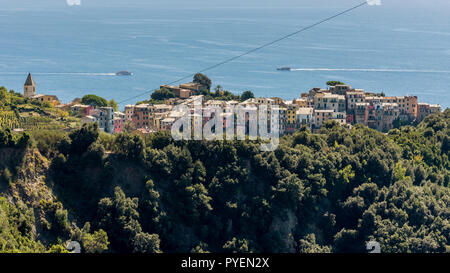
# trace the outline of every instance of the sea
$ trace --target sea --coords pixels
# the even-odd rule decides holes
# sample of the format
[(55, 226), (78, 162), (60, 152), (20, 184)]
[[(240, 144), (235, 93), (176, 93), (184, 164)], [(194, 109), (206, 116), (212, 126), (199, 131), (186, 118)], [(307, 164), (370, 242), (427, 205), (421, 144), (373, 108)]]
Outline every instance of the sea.
[[(162, 85), (184, 77), (246, 52), (348, 9), (363, 2), (359, 0), (262, 0), (258, 1), (174, 0), (0, 0), (0, 86), (22, 92), (27, 73), (31, 72), (36, 83), (38, 93), (57, 95), (62, 102), (69, 102), (86, 94), (94, 94), (119, 102), (121, 108), (149, 98), (151, 92)], [(450, 0), (419, 0), (383, 0), (380, 6), (365, 5), (305, 31), (204, 73), (216, 84), (236, 94), (250, 90), (257, 96), (293, 99), (314, 87), (326, 88), (326, 81), (339, 80), (359, 89), (395, 96), (416, 95), (419, 101), (442, 105), (444, 109), (450, 106)], [(134, 76), (115, 76), (115, 72), (124, 70), (134, 72)], [(293, 71), (277, 71), (277, 67), (291, 67)]]

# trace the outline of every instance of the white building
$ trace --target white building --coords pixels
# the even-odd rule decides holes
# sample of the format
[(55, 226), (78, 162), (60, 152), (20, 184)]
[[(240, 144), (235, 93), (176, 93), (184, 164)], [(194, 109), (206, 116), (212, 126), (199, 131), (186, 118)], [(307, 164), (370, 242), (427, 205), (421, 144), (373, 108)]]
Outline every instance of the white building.
[(296, 118), (298, 127), (300, 127), (304, 125), (308, 125), (311, 129), (311, 127), (314, 122), (314, 108), (299, 108), (296, 112)]

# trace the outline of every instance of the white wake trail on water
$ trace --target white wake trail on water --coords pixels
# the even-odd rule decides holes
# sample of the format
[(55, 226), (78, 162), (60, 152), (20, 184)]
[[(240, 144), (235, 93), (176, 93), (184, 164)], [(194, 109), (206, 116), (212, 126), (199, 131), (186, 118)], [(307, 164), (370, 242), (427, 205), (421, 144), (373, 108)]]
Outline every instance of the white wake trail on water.
[[(116, 73), (98, 73), (78, 72), (43, 72), (41, 73), (32, 73), (32, 75), (70, 75), (89, 76), (116, 76)], [(0, 75), (27, 75), (27, 73), (13, 72), (0, 72)]]
[(341, 72), (339, 71), (346, 72), (377, 72), (408, 73), (450, 73), (450, 70), (428, 70), (406, 69), (389, 69), (367, 68), (292, 68), (291, 71), (322, 71)]

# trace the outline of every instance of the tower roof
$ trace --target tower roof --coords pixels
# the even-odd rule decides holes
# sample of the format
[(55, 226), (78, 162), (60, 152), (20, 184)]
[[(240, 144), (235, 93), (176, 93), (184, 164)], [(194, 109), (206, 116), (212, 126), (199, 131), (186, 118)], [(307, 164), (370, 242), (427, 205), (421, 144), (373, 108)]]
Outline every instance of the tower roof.
[(31, 75), (31, 73), (29, 73), (25, 83), (24, 86), (35, 86), (35, 84)]

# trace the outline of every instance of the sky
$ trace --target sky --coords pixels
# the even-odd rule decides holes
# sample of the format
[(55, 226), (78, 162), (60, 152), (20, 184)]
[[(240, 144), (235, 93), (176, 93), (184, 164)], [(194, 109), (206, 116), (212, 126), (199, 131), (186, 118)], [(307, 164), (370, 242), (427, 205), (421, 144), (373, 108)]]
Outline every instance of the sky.
[[(81, 2), (81, 6), (86, 7), (126, 7), (131, 5), (148, 6), (159, 8), (178, 8), (189, 9), (239, 7), (244, 8), (265, 8), (306, 7), (325, 6), (336, 7), (341, 6), (345, 7), (355, 5), (364, 1), (362, 0), (225, 0), (227, 1), (219, 0), (76, 0)], [(13, 8), (57, 8), (67, 6), (67, 1), (77, 2), (74, 0), (0, 0), (0, 9)], [(400, 8), (412, 9), (429, 7), (444, 8), (450, 8), (450, 0), (382, 0), (382, 5), (396, 6)]]

